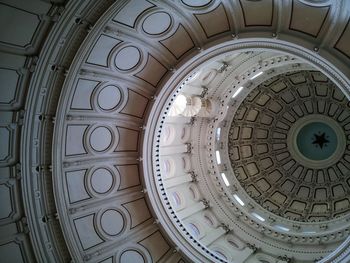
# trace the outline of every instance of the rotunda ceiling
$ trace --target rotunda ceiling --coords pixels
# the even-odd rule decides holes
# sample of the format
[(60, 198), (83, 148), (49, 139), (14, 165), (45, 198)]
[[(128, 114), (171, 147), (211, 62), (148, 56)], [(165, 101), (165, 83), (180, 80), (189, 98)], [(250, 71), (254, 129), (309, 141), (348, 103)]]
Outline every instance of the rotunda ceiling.
[[(318, 256), (329, 253), (337, 243), (342, 241), (348, 231), (348, 217), (341, 217), (348, 212), (347, 187), (340, 193), (333, 190), (341, 184), (338, 179), (348, 173), (346, 167), (341, 175), (339, 168), (342, 163), (346, 164), (345, 133), (348, 114), (348, 100), (341, 90), (313, 64), (293, 55), (267, 49), (235, 50), (229, 52), (223, 47), (224, 53), (210, 51), (210, 59), (206, 61), (206, 54), (200, 55), (197, 64), (184, 70), (170, 83), (178, 83), (171, 94), (165, 96), (161, 93), (153, 113), (158, 119), (151, 120), (155, 128), (152, 154), (154, 162), (153, 170), (156, 181), (155, 187), (166, 210), (158, 215), (166, 219), (168, 226), (175, 225), (174, 231), (184, 236), (182, 240), (214, 260), (231, 261), (237, 253), (237, 244), (246, 243), (246, 253), (251, 253), (257, 249), (265, 255), (276, 256), (284, 253), (298, 262), (311, 262)], [(313, 133), (308, 138), (308, 144), (320, 150), (331, 149), (323, 155), (317, 155), (317, 149), (308, 153), (304, 143), (297, 140), (310, 132), (310, 126)], [(304, 164), (294, 160), (297, 153), (305, 160)], [(332, 200), (327, 193), (323, 193), (324, 189), (333, 193)], [(274, 209), (273, 204), (281, 205)], [(325, 163), (332, 165), (324, 168)], [(315, 162), (319, 168), (314, 168)], [(309, 192), (305, 195), (306, 188)]]
[(349, 212), (349, 194), (350, 190), (349, 163), (350, 157), (348, 148), (349, 120), (350, 113), (349, 101), (339, 89), (322, 73), (314, 71), (300, 71), (276, 76), (264, 82), (248, 94), (239, 107), (232, 120), (228, 141), (228, 150), (231, 164), (235, 171), (235, 176), (248, 194), (260, 205), (267, 210), (285, 218), (306, 222), (331, 220)]
[[(179, 0), (167, 1), (145, 0), (45, 0), (15, 1), (5, 0), (0, 3), (2, 18), (0, 39), (1, 119), (1, 184), (0, 253), (14, 262), (169, 262), (310, 263), (329, 255), (323, 262), (343, 262), (350, 258), (349, 226), (350, 218), (346, 208), (347, 182), (341, 164), (346, 165), (346, 115), (347, 100), (329, 91), (324, 99), (322, 90), (306, 88), (310, 97), (291, 92), (303, 108), (298, 120), (287, 122), (290, 127), (288, 133), (274, 122), (266, 128), (285, 135), (286, 144), (286, 148), (275, 149), (269, 140), (250, 141), (254, 157), (249, 157), (245, 142), (250, 138), (238, 138), (239, 159), (231, 163), (228, 150), (228, 136), (232, 120), (240, 114), (239, 107), (258, 111), (258, 116), (252, 125), (259, 125), (261, 115), (268, 114), (271, 101), (283, 100), (284, 113), (295, 104), (284, 91), (272, 93), (267, 88), (265, 96), (275, 96), (259, 108), (252, 96), (273, 79), (285, 78), (287, 82), (292, 80), (292, 73), (309, 74), (308, 83), (327, 86), (332, 92), (336, 86), (348, 93), (350, 48), (349, 2), (325, 0), (260, 0)], [(254, 176), (240, 182), (238, 166), (248, 169), (250, 161), (262, 162), (264, 157), (271, 157), (274, 166), (287, 166), (287, 160), (295, 160), (295, 167), (283, 170), (283, 179), (273, 184), (265, 176), (272, 170), (259, 168), (264, 179), (280, 192), (306, 204), (300, 218), (290, 218), (286, 208), (281, 215), (261, 205), (246, 187), (260, 187)], [(273, 193), (259, 188), (265, 199), (273, 202)], [(257, 145), (264, 143), (272, 145), (265, 154)], [(277, 110), (271, 113), (273, 119), (284, 122)], [(297, 215), (302, 206), (296, 208), (291, 204), (290, 211)], [(303, 169), (300, 176), (292, 177), (299, 166)], [(285, 150), (291, 156), (276, 159)], [(288, 180), (295, 184), (293, 189), (283, 183)], [(324, 108), (324, 112), (309, 112), (310, 102), (313, 111)], [(317, 71), (321, 72), (334, 82), (334, 86)], [(243, 113), (240, 125), (249, 120)], [(315, 171), (310, 178), (305, 177), (308, 170)], [(302, 192), (305, 188), (309, 187), (309, 196)], [(328, 149), (321, 155), (316, 149)], [(331, 205), (325, 209), (318, 204)]]

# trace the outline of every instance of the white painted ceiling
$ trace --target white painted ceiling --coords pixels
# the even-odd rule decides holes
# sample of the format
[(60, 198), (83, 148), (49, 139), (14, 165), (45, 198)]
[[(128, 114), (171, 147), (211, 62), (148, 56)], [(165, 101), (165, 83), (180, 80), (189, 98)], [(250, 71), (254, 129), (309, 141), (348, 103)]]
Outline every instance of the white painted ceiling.
[[(218, 72), (241, 72), (236, 78), (238, 82), (248, 69), (236, 71), (232, 68), (221, 68), (225, 63), (216, 56), (225, 52), (241, 53), (252, 59), (251, 66), (271, 57), (253, 57), (252, 51), (258, 53), (264, 50), (299, 58), (301, 68), (305, 64), (323, 72), (348, 96), (349, 81), (350, 35), (349, 23), (350, 15), (350, 1), (312, 0), (262, 1), (230, 0), (114, 1), (110, 0), (90, 1), (1, 0), (0, 5), (0, 138), (1, 142), (0, 153), (0, 255), (8, 262), (158, 262), (208, 262), (222, 260), (229, 249), (229, 259), (238, 262), (308, 262), (325, 257), (324, 262), (349, 262), (348, 228), (328, 234), (329, 226), (320, 225), (316, 235), (299, 237), (306, 240), (302, 248), (307, 255), (305, 261), (296, 256), (299, 252), (285, 234), (283, 242), (274, 241), (275, 247), (268, 245), (260, 247), (254, 240), (266, 238), (256, 226), (241, 228), (249, 234), (241, 234), (219, 220), (213, 223), (212, 233), (204, 237), (189, 238), (196, 235), (196, 228), (186, 238), (165, 211), (169, 207), (174, 208), (173, 200), (166, 204), (157, 185), (156, 171), (151, 153), (155, 130), (149, 130), (162, 115), (161, 110), (167, 98), (198, 66), (215, 65)], [(179, 159), (177, 164), (187, 172), (198, 173), (196, 186), (204, 177), (195, 159), (196, 147), (187, 162)], [(199, 221), (203, 214), (210, 219), (220, 207), (214, 203), (202, 201), (196, 216)], [(186, 131), (182, 141), (180, 136), (174, 151), (187, 157), (190, 143), (196, 146)], [(219, 106), (226, 105), (222, 89), (205, 95)], [(191, 119), (181, 118), (173, 123), (195, 127), (204, 120), (199, 118), (191, 125)], [(221, 240), (214, 246), (207, 245), (216, 234), (221, 237), (222, 231), (228, 231), (225, 242)], [(322, 243), (324, 236), (335, 241), (331, 250)], [(204, 244), (203, 253), (193, 249), (192, 245), (200, 247)], [(215, 120), (215, 116), (208, 116), (209, 122)], [(260, 236), (248, 237), (250, 232)], [(343, 197), (348, 198), (349, 192), (344, 192)], [(282, 253), (286, 243), (290, 247)], [(277, 240), (282, 237), (279, 230)], [(220, 187), (221, 180), (214, 187)], [(185, 240), (181, 247), (179, 240)]]

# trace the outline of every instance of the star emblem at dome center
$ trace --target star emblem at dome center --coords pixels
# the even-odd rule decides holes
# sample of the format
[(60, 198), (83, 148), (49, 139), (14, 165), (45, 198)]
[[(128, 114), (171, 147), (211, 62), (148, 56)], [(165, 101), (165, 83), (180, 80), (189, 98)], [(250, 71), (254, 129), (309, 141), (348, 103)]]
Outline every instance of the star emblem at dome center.
[(327, 136), (326, 135), (324, 131), (321, 135), (321, 132), (317, 133), (319, 134), (314, 134), (314, 139), (312, 143), (313, 144), (317, 146), (315, 147), (319, 146), (321, 149), (325, 146), (326, 147), (329, 142), (329, 140), (325, 137), (329, 137)]

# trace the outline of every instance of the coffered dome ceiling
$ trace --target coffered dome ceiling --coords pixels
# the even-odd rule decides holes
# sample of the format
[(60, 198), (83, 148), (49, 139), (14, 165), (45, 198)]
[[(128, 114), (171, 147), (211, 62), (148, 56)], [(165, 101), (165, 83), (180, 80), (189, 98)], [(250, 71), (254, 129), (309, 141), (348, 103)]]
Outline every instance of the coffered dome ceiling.
[[(348, 101), (345, 96), (335, 84), (312, 65), (292, 55), (252, 48), (250, 52), (229, 51), (224, 48), (225, 53), (217, 56), (208, 63), (193, 69), (179, 84), (172, 95), (165, 101), (163, 109), (154, 108), (154, 113), (161, 111), (161, 118), (154, 121), (155, 137), (159, 139), (153, 141), (154, 174), (158, 179), (154, 188), (159, 192), (161, 201), (169, 209), (160, 213), (158, 217), (164, 217), (164, 212), (185, 238), (173, 237), (181, 243), (188, 242), (193, 249), (205, 254), (213, 261), (233, 261), (238, 255), (243, 261), (256, 260), (260, 258), (271, 259), (279, 255), (284, 255), (281, 260), (293, 260), (297, 262), (308, 262), (333, 250), (348, 234), (348, 199), (345, 188), (341, 195), (333, 190), (338, 185), (344, 186), (337, 179), (347, 177), (347, 168), (343, 169), (343, 174), (339, 174), (339, 167), (346, 164), (346, 124)], [(307, 153), (308, 160), (302, 153), (303, 148), (297, 144), (299, 136), (304, 137), (304, 127), (316, 125), (316, 135), (321, 136), (325, 129), (324, 142), (314, 143), (316, 136), (312, 133), (308, 142), (316, 150)], [(187, 115), (186, 108), (191, 107), (194, 97), (202, 99), (202, 108), (191, 117)], [(325, 157), (317, 155), (318, 151), (330, 147), (332, 141), (335, 145)], [(334, 191), (333, 199), (328, 195), (320, 196), (318, 189)], [(336, 169), (337, 174), (331, 185), (330, 171)], [(297, 153), (303, 158), (302, 165), (294, 157)], [(308, 196), (298, 196), (308, 188)], [(258, 250), (253, 258), (246, 255)], [(336, 114), (330, 109), (335, 107), (340, 110)], [(318, 162), (319, 169), (315, 169), (313, 162)], [(247, 243), (246, 247), (240, 245), (242, 241)], [(323, 181), (318, 180), (322, 171)], [(204, 54), (197, 59), (205, 59)], [(325, 161), (328, 168), (323, 167)]]
[(349, 262), (350, 246), (348, 121), (349, 117), (349, 2), (325, 0), (259, 0), (187, 0), (165, 1), (128, 0), (24, 1), (16, 0), (0, 2), (0, 81), (1, 85), (0, 160), (0, 194), (2, 201), (0, 212), (0, 254), (10, 262), (211, 262)]
[(262, 83), (244, 99), (233, 117), (229, 133), (228, 148), (231, 164), (234, 168), (236, 177), (246, 191), (259, 205), (280, 216), (294, 220), (308, 222), (329, 220), (348, 213), (349, 209), (349, 153), (345, 137), (348, 138), (348, 129), (349, 105), (348, 100), (340, 90), (325, 76), (319, 72), (300, 71), (276, 76)]

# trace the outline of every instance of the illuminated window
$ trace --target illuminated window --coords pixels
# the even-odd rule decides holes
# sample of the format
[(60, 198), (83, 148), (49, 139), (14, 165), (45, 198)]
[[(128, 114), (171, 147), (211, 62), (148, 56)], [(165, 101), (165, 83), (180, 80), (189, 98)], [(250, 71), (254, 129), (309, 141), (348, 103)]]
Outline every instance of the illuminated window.
[(198, 238), (200, 236), (200, 232), (198, 227), (194, 224), (193, 223), (189, 223), (188, 226), (189, 231), (194, 237)]
[(215, 254), (219, 257), (223, 259), (227, 260), (227, 258), (225, 254), (220, 251), (216, 250), (213, 251), (214, 253)]
[(220, 140), (221, 129), (219, 126), (216, 130), (216, 140)]
[(216, 151), (216, 156), (217, 164), (221, 164), (221, 160), (220, 153), (219, 151)]
[(181, 200), (181, 199), (178, 193), (177, 192), (173, 192), (172, 195), (174, 201), (174, 205), (175, 203), (176, 208), (180, 207), (182, 203)]
[(163, 159), (162, 163), (163, 169), (163, 173), (165, 177), (170, 177), (174, 175), (175, 169), (174, 161), (173, 160), (169, 158), (164, 158), (166, 159)]
[(275, 225), (274, 227), (279, 230), (283, 231), (287, 231), (286, 232), (290, 230), (291, 229), (289, 229), (286, 227), (279, 225)]
[(242, 91), (244, 87), (239, 87), (235, 92), (232, 97), (233, 98), (234, 98)]
[(238, 203), (242, 206), (246, 205), (244, 203), (238, 195), (234, 194), (233, 196)]
[(207, 215), (204, 216), (205, 221), (208, 225), (213, 226), (214, 224), (214, 223), (211, 217)]
[(265, 221), (265, 218), (264, 218), (258, 214), (254, 212), (251, 214), (256, 218), (263, 222)]
[(263, 72), (260, 72), (256, 74), (249, 79), (252, 80), (263, 74)]
[(222, 178), (226, 186), (229, 186), (230, 184), (225, 174), (226, 173), (221, 173)]

